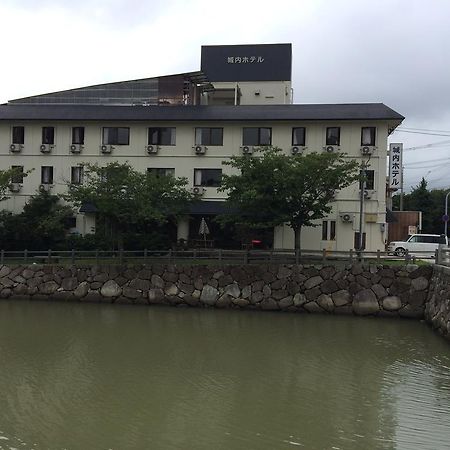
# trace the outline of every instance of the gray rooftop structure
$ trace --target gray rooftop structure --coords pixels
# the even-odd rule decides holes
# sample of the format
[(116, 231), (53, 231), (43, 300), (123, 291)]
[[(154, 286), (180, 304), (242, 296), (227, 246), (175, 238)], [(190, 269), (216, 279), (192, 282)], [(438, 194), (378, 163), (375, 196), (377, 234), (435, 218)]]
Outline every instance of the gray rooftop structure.
[(235, 121), (319, 121), (375, 120), (392, 121), (399, 124), (405, 117), (382, 103), (326, 104), (307, 104), (226, 106), (193, 106), (189, 105), (177, 106), (115, 106), (93, 105), (39, 105), (11, 104), (0, 105), (0, 121), (100, 121)]

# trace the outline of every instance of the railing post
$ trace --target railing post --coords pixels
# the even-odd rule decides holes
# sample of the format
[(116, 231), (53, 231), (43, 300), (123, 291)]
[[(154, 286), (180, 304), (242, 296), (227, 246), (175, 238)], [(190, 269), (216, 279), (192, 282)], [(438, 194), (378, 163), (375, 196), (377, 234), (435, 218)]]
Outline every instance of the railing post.
[(28, 251), (26, 248), (24, 251), (24, 263), (27, 264), (28, 262)]
[(71, 264), (74, 265), (75, 263), (75, 249), (72, 249), (71, 252)]
[(381, 253), (379, 249), (377, 249), (377, 263), (379, 263), (381, 259)]
[(300, 253), (299, 249), (296, 249), (295, 252), (295, 264), (298, 265), (299, 265), (300, 261)]
[(353, 261), (353, 249), (350, 249), (349, 252), (349, 260), (351, 264)]
[(244, 251), (244, 264), (248, 264), (248, 249), (247, 249), (245, 250)]
[(51, 262), (51, 256), (52, 252), (51, 249), (48, 249), (47, 256), (48, 264), (52, 263)]
[(144, 264), (148, 263), (147, 262), (148, 256), (148, 250), (146, 249), (144, 249)]
[(325, 264), (326, 260), (326, 249), (322, 249), (322, 262), (324, 262)]
[(172, 254), (172, 249), (169, 249), (169, 253), (168, 251), (169, 257), (169, 264), (172, 264), (173, 257)]
[(3, 264), (4, 262), (4, 252), (3, 248), (0, 252), (0, 264)]
[(124, 262), (124, 252), (122, 248), (120, 249), (119, 250), (119, 264), (121, 264), (121, 266)]
[(218, 258), (220, 265), (222, 262), (222, 249), (218, 249)]
[(96, 264), (98, 267), (99, 263), (99, 251), (97, 248), (95, 251), (95, 258)]

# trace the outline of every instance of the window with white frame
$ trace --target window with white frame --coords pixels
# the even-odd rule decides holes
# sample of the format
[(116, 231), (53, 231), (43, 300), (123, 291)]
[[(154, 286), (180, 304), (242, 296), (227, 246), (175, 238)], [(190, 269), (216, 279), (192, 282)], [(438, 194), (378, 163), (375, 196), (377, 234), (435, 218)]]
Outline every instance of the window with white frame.
[(376, 127), (362, 127), (361, 130), (361, 145), (364, 146), (375, 146), (376, 136)]
[(71, 169), (71, 184), (81, 185), (83, 182), (83, 178), (84, 170), (83, 166), (77, 165), (79, 166), (72, 166)]
[(295, 127), (293, 128), (292, 129), (292, 145), (295, 146), (305, 146), (306, 131), (306, 127)]
[(222, 175), (222, 169), (194, 169), (194, 186), (213, 187), (219, 187), (221, 183)]
[(326, 221), (328, 220), (326, 220), (322, 222), (322, 240), (327, 241), (335, 241), (336, 239), (336, 221), (332, 220)]
[(72, 144), (84, 145), (85, 129), (84, 127), (72, 127)]
[(223, 146), (223, 128), (200, 127), (195, 129), (195, 145), (214, 146)]
[(154, 176), (158, 178), (168, 176), (175, 176), (175, 168), (148, 168), (147, 171), (148, 174)]
[(41, 166), (41, 184), (53, 184), (53, 166)]
[(245, 146), (264, 146), (272, 144), (272, 128), (264, 127), (243, 127), (243, 139), (242, 144)]
[(24, 126), (13, 126), (12, 129), (12, 144), (17, 144), (22, 145), (24, 144), (24, 140), (25, 130)]
[(102, 138), (102, 143), (105, 145), (129, 145), (130, 131), (130, 127), (103, 127)]
[(326, 132), (326, 145), (340, 145), (340, 127), (327, 127)]
[(16, 184), (21, 184), (23, 183), (24, 175), (24, 167), (22, 166), (14, 165), (16, 166), (12, 166), (11, 168), (13, 171), (11, 178), (11, 183)]
[(54, 145), (55, 139), (55, 128), (53, 127), (42, 127), (42, 144)]
[(159, 127), (155, 128), (148, 128), (148, 145), (174, 146), (176, 143), (176, 127)]

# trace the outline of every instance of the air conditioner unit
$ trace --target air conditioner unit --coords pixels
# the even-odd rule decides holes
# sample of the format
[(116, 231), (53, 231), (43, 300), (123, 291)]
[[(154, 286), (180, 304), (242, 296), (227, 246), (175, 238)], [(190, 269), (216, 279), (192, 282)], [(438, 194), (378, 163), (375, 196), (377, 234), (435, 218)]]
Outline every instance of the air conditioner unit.
[(40, 152), (43, 153), (50, 153), (53, 147), (53, 145), (47, 144), (41, 144), (40, 147)]
[(363, 155), (372, 155), (374, 153), (375, 147), (371, 146), (364, 146), (360, 148), (362, 156)]
[(249, 155), (253, 154), (253, 146), (243, 146), (241, 147), (242, 151), (242, 154), (245, 155)]
[(39, 191), (44, 192), (49, 192), (51, 190), (52, 186), (51, 184), (40, 184), (39, 187)]
[(202, 187), (196, 186), (191, 189), (191, 193), (195, 195), (203, 195), (205, 193), (206, 189)]
[(350, 213), (340, 213), (340, 217), (343, 222), (346, 223), (352, 223), (354, 218), (354, 215)]
[(324, 151), (328, 153), (333, 153), (339, 151), (339, 147), (334, 145), (328, 145), (324, 147), (323, 146)]
[(20, 191), (22, 187), (21, 184), (17, 183), (11, 183), (9, 187), (9, 190), (12, 192), (16, 193)]
[(23, 145), (21, 144), (11, 143), (10, 146), (10, 151), (14, 153), (18, 153), (22, 151)]
[(200, 155), (202, 155), (206, 153), (207, 147), (205, 146), (197, 145), (193, 147), (195, 154)]
[(147, 153), (150, 154), (157, 154), (160, 147), (156, 145), (147, 145), (146, 148)]
[(292, 155), (301, 154), (303, 153), (304, 147), (302, 146), (295, 146), (291, 147), (291, 153)]
[(101, 153), (105, 154), (109, 154), (113, 151), (112, 150), (114, 147), (111, 145), (102, 144), (100, 147)]
[(84, 147), (80, 144), (72, 144), (71, 143), (70, 148), (71, 153), (78, 154), (76, 153), (81, 153), (81, 151), (83, 148)]

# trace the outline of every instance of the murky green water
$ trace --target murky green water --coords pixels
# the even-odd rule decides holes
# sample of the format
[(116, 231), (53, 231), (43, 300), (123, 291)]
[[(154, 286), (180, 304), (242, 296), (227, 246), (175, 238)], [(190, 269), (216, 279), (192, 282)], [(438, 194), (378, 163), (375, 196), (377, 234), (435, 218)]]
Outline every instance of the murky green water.
[(187, 449), (191, 450), (278, 449), (450, 449), (450, 344), (432, 333), (426, 325), (413, 321), (212, 310), (1, 301), (0, 306), (0, 449)]

